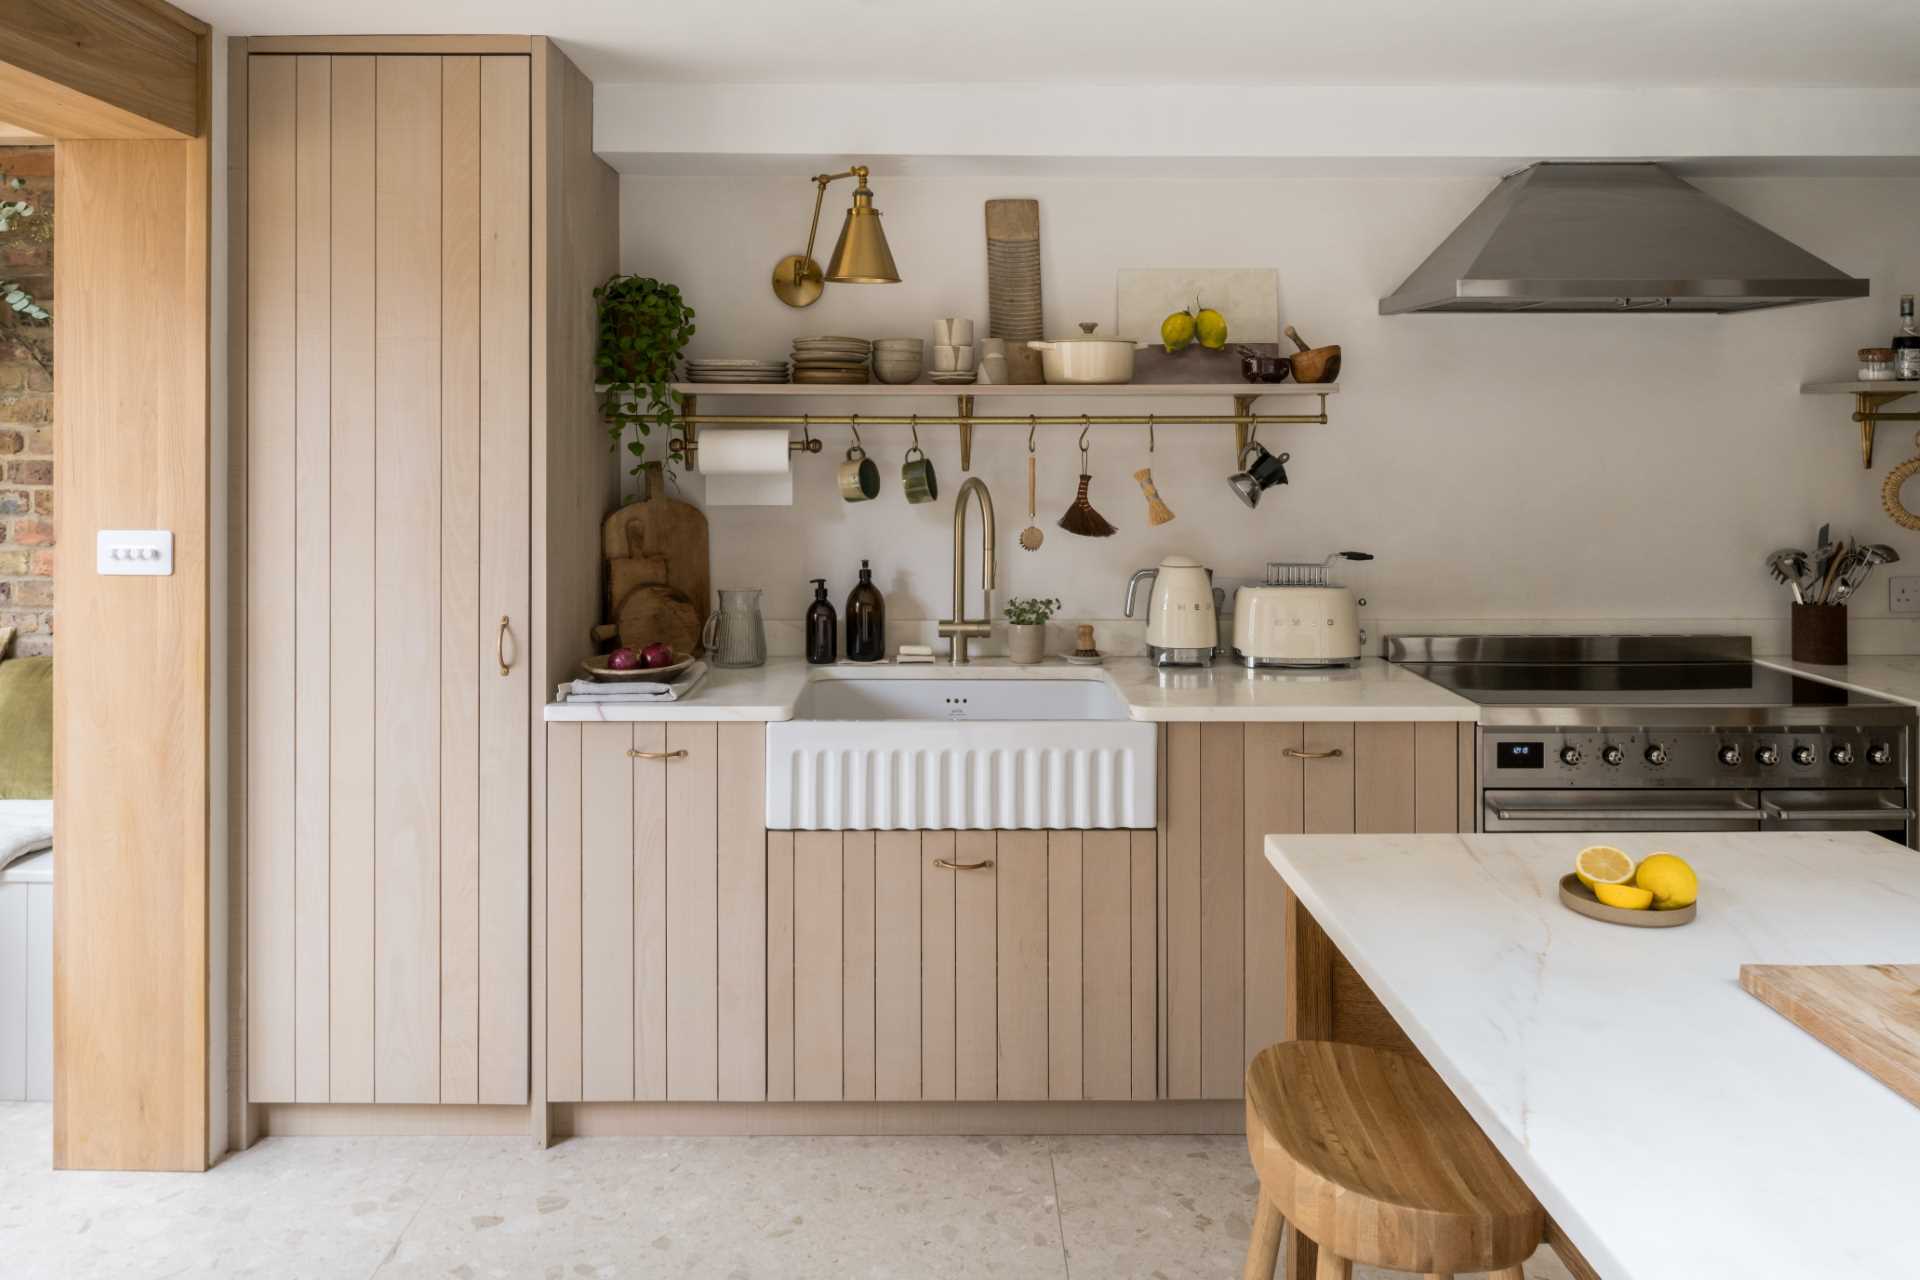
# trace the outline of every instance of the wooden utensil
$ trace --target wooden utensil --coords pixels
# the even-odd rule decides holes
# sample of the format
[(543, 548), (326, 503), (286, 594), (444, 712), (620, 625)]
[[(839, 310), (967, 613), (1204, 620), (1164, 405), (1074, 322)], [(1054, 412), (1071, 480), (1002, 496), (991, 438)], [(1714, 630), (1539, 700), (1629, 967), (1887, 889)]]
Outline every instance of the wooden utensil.
[(1568, 873), (1559, 881), (1559, 897), (1562, 904), (1576, 913), (1603, 922), (1631, 927), (1652, 929), (1678, 927), (1692, 922), (1697, 915), (1696, 904), (1670, 910), (1631, 910), (1613, 907), (1600, 902), (1590, 889), (1574, 874)]
[(1299, 349), (1289, 356), (1291, 371), (1296, 382), (1313, 384), (1331, 382), (1337, 379), (1341, 365), (1341, 348), (1337, 345), (1310, 347), (1293, 326), (1287, 325), (1283, 332)]
[(1029, 525), (1019, 534), (1019, 544), (1024, 550), (1035, 551), (1043, 544), (1044, 533), (1034, 522), (1036, 517), (1037, 483), (1037, 466), (1036, 457), (1030, 444), (1028, 460), (1028, 491)]
[(621, 646), (639, 649), (656, 642), (668, 644), (676, 653), (697, 653), (703, 621), (693, 603), (685, 594), (670, 586), (659, 584), (648, 584), (636, 588), (622, 601), (616, 619)]
[(1875, 965), (1794, 966), (1742, 965), (1738, 974), (1741, 987), (1831, 1049), (1914, 1104), (1920, 1106), (1920, 965)]
[[(696, 506), (666, 494), (661, 466), (650, 463), (642, 472), (642, 498), (609, 514), (603, 523), (603, 556), (607, 559), (656, 557), (666, 562), (663, 582), (692, 603), (697, 619), (692, 638), (685, 648), (696, 653), (699, 630), (712, 606), (707, 516)], [(609, 574), (606, 617), (617, 621), (625, 596), (614, 596)]]
[(1025, 342), (1043, 338), (1039, 212), (1037, 199), (997, 199), (984, 202), (989, 292), (989, 336), (1006, 339), (1009, 382), (1015, 384), (1042, 384), (1042, 354), (1027, 348)]

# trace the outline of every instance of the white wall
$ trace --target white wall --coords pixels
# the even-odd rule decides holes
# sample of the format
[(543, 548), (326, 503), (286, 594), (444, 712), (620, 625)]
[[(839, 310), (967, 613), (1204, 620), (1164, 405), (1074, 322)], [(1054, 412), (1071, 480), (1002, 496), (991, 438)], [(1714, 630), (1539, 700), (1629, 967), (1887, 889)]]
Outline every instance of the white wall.
[[(1873, 298), (1734, 317), (1378, 316), (1376, 305), (1491, 187), (1487, 178), (1328, 178), (1247, 180), (875, 178), (876, 194), (905, 282), (896, 286), (833, 286), (810, 312), (788, 311), (767, 288), (772, 262), (801, 245), (812, 190), (800, 172), (785, 178), (627, 176), (622, 186), (623, 268), (678, 282), (698, 311), (695, 354), (777, 356), (796, 334), (923, 335), (940, 314), (986, 315), (982, 200), (1029, 195), (1041, 200), (1048, 330), (1066, 331), (1083, 318), (1112, 324), (1114, 269), (1135, 266), (1276, 266), (1283, 317), (1315, 341), (1342, 343), (1347, 364), (1331, 425), (1266, 429), (1261, 439), (1292, 453), (1292, 485), (1250, 513), (1229, 496), (1230, 428), (1164, 429), (1151, 465), (1176, 522), (1150, 530), (1131, 472), (1149, 462), (1144, 428), (1095, 428), (1093, 501), (1122, 531), (1110, 540), (1078, 540), (1053, 524), (1074, 493), (1076, 430), (1040, 430), (1042, 550), (1024, 553), (1024, 430), (981, 429), (973, 461), (997, 500), (1001, 595), (1060, 595), (1068, 617), (1117, 618), (1127, 573), (1174, 550), (1199, 556), (1227, 580), (1257, 575), (1266, 559), (1315, 559), (1339, 547), (1373, 551), (1379, 561), (1352, 574), (1375, 623), (1403, 629), (1446, 622), (1626, 625), (1708, 620), (1751, 628), (1769, 646), (1781, 636), (1788, 598), (1760, 568), (1766, 550), (1809, 541), (1818, 522), (1897, 546), (1920, 573), (1920, 542), (1881, 513), (1878, 489), (1887, 468), (1911, 454), (1911, 432), (1883, 428), (1872, 473), (1862, 470), (1849, 399), (1798, 395), (1802, 379), (1851, 376), (1854, 349), (1892, 334), (1897, 293), (1920, 288), (1920, 178), (1766, 178), (1702, 180), (1707, 190), (1875, 286)], [(766, 587), (769, 618), (800, 617), (818, 575), (843, 602), (861, 557), (871, 557), (894, 619), (948, 616), (952, 503), (908, 507), (896, 482), (905, 431), (869, 432), (887, 484), (880, 502), (850, 507), (838, 500), (831, 473), (849, 434), (829, 428), (826, 454), (799, 460), (793, 508), (711, 510), (715, 585)], [(1920, 627), (1867, 621), (1887, 612), (1884, 576), (1854, 608), (1856, 652), (1920, 647)], [(962, 480), (953, 428), (923, 432), (947, 494)], [(844, 193), (837, 188), (823, 221), (821, 258), (830, 250)], [(1230, 405), (1199, 400), (1191, 412), (1225, 412)], [(706, 400), (719, 413), (744, 401)]]

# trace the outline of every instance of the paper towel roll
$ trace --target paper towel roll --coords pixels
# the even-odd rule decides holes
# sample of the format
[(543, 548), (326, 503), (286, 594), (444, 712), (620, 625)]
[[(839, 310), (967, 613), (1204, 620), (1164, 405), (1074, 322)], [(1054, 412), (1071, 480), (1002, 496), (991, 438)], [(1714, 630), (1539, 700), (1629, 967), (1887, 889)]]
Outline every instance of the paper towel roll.
[(707, 478), (706, 499), (708, 506), (749, 505), (792, 505), (791, 456), (788, 433), (785, 427), (712, 429), (702, 433), (698, 440), (699, 472)]

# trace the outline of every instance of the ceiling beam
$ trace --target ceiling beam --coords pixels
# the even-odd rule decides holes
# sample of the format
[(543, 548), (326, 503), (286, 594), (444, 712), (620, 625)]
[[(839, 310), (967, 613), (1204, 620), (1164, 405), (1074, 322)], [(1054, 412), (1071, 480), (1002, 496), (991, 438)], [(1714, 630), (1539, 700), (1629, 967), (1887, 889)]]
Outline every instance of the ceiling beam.
[(0, 119), (49, 138), (69, 140), (126, 138), (181, 139), (199, 136), (202, 125), (198, 78), (206, 25), (159, 0), (10, 0), (0, 31)]

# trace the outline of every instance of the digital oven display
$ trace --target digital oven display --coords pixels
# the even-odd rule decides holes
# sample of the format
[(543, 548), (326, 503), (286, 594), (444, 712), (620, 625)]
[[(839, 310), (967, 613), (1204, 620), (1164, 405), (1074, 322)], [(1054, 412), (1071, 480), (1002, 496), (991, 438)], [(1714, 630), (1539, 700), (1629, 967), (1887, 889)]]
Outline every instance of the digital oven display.
[(1501, 741), (1496, 744), (1496, 766), (1501, 769), (1543, 769), (1545, 744), (1538, 741)]

